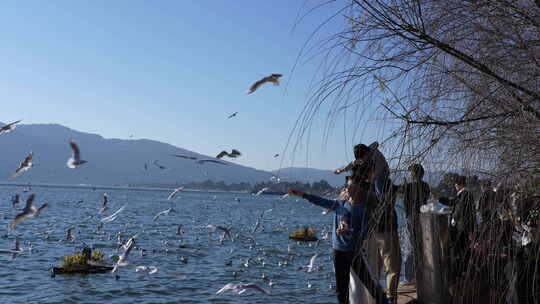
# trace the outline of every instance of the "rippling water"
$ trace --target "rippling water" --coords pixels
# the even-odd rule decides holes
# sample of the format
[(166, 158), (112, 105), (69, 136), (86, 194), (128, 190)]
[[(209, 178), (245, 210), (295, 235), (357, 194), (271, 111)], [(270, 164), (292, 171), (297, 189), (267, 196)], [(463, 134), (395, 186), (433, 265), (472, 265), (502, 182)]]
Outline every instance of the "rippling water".
[[(323, 216), (321, 208), (302, 200), (290, 199), (281, 200), (275, 196), (252, 196), (248, 194), (195, 192), (181, 192), (173, 202), (165, 200), (170, 191), (123, 189), (114, 190), (42, 187), (34, 186), (31, 192), (36, 194), (35, 204), (39, 206), (46, 202), (51, 206), (38, 217), (24, 221), (12, 232), (0, 238), (0, 249), (14, 248), (14, 239), (18, 234), (25, 252), (13, 260), (6, 254), (0, 255), (0, 297), (2, 303), (274, 303), (336, 303), (333, 292), (334, 276), (330, 257), (331, 240), (322, 240), (319, 246), (289, 241), (288, 236), (293, 230), (307, 226), (315, 228), (319, 235), (322, 230), (331, 228), (331, 215)], [(148, 251), (143, 257), (137, 249), (130, 256), (130, 265), (120, 270), (120, 279), (116, 280), (110, 273), (87, 275), (58, 275), (52, 279), (49, 268), (58, 264), (61, 257), (81, 250), (83, 242), (103, 251), (107, 256), (107, 262), (112, 263), (110, 255), (118, 255), (116, 233), (121, 230), (124, 242), (129, 236), (139, 233), (136, 244)], [(1, 227), (6, 227), (19, 210), (12, 208), (10, 200), (12, 195), (20, 193), (24, 201), (29, 193), (21, 194), (22, 187), (0, 186), (0, 210), (2, 217)], [(271, 297), (251, 290), (240, 295), (225, 292), (216, 296), (216, 291), (229, 282), (255, 282), (272, 291)], [(219, 244), (220, 232), (209, 235), (208, 230), (195, 228), (209, 224), (233, 227), (233, 234), (239, 237), (233, 242), (226, 240), (223, 244)], [(96, 232), (97, 222), (126, 204), (125, 209), (115, 221), (105, 224), (101, 233)], [(309, 273), (299, 268), (308, 264), (310, 257), (319, 252), (318, 264), (323, 268)], [(144, 275), (134, 271), (136, 265), (156, 266), (160, 269), (154, 275)], [(263, 218), (264, 231), (251, 233), (258, 217), (264, 210), (273, 208)], [(98, 214), (103, 191), (109, 194), (109, 210), (104, 214)], [(177, 211), (152, 222), (155, 213), (172, 207)], [(76, 238), (74, 242), (64, 241), (68, 227), (74, 227)], [(184, 235), (176, 235), (177, 224), (183, 224)], [(37, 233), (52, 230), (48, 239)], [(292, 257), (286, 252), (289, 244), (294, 253)], [(187, 257), (187, 263), (180, 262), (180, 257)], [(248, 258), (252, 259), (247, 268), (244, 264)], [(269, 280), (276, 284), (269, 288)], [(308, 282), (313, 286), (308, 289)]]

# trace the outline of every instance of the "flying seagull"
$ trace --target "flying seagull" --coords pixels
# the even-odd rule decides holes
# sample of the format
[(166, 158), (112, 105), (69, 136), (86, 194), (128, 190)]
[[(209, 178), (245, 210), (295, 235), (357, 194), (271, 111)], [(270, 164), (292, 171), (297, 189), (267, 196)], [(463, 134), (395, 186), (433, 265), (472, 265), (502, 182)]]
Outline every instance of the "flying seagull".
[(218, 226), (209, 224), (203, 228), (206, 228), (214, 230), (214, 231), (219, 230), (223, 231), (223, 236), (222, 234), (221, 240), (223, 240), (227, 237), (229, 237), (229, 239), (233, 240), (231, 233), (231, 229), (233, 228), (227, 228), (222, 226)]
[(72, 150), (72, 157), (69, 158), (67, 162), (67, 166), (70, 168), (75, 168), (88, 162), (84, 160), (81, 160), (80, 155), (80, 151), (76, 143), (72, 140), (70, 140), (69, 143)]
[[(228, 165), (218, 160), (212, 159), (200, 159), (196, 157), (184, 155), (176, 154), (171, 154), (171, 156), (187, 159), (194, 160), (199, 164), (203, 164), (206, 162), (210, 162), (219, 164), (224, 165)], [(236, 151), (239, 153), (241, 152)]]
[(319, 255), (320, 254), (317, 254), (313, 255), (310, 259), (310, 261), (307, 267), (307, 272), (312, 272), (314, 267), (314, 264), (316, 259)]
[(176, 188), (167, 198), (167, 200), (171, 200), (175, 198), (178, 192), (182, 191), (185, 188), (183, 187), (178, 187), (180, 188)]
[(21, 195), (17, 194), (12, 198), (12, 206), (14, 207), (21, 202), (20, 200), (20, 196)]
[(279, 85), (279, 78), (283, 76), (282, 74), (281, 74), (274, 73), (269, 76), (265, 77), (260, 80), (256, 82), (250, 87), (246, 93), (246, 94), (250, 94), (256, 91), (259, 87), (263, 85), (264, 83), (269, 82), (273, 83), (275, 86)]
[(103, 213), (108, 210), (107, 204), (108, 202), (108, 197), (107, 193), (103, 193), (103, 198), (102, 207), (99, 212), (99, 213)]
[(112, 272), (113, 273), (117, 272), (119, 267), (127, 266), (128, 264), (127, 260), (129, 255), (135, 244), (135, 236), (132, 236), (126, 243), (123, 247), (125, 249), (123, 254), (120, 256), (118, 260), (114, 265)]
[(20, 120), (18, 120), (16, 121), (5, 125), (0, 128), (0, 135), (11, 132), (13, 130), (16, 128), (16, 124), (22, 121)]
[(242, 283), (234, 284), (236, 283), (229, 283), (216, 292), (216, 294), (219, 294), (226, 291), (230, 290), (236, 294), (240, 294), (244, 293), (247, 289), (253, 289), (266, 294), (271, 295), (270, 291), (267, 290), (254, 283), (250, 283), (246, 284)]
[(241, 154), (238, 150), (234, 149), (232, 149), (231, 153), (229, 153), (226, 151), (222, 151), (215, 157), (219, 159), (225, 156), (227, 156), (231, 158), (235, 158), (239, 156), (241, 156)]
[(115, 212), (109, 216), (105, 217), (106, 218), (101, 219), (101, 222), (105, 223), (107, 222), (111, 222), (115, 220), (120, 212), (122, 212), (126, 206), (125, 205), (123, 206)]
[(41, 206), (42, 207), (37, 208), (33, 205), (34, 197), (35, 199), (35, 194), (31, 194), (28, 198), (26, 202), (26, 205), (22, 212), (17, 215), (11, 223), (8, 229), (8, 232), (13, 231), (11, 230), (15, 229), (16, 225), (22, 221), (30, 217), (37, 217), (44, 208), (48, 206), (47, 202)]
[(236, 112), (232, 113), (232, 114), (228, 116), (228, 120), (229, 119), (236, 116), (238, 113), (239, 112)]
[(272, 157), (276, 158), (279, 157), (279, 154), (276, 154)]
[(20, 244), (18, 236), (16, 236), (15, 241), (15, 248), (13, 249), (2, 249), (1, 248), (0, 253), (12, 254), (12, 259), (15, 259), (17, 255), (22, 253), (23, 251), (23, 250), (20, 246)]
[(161, 165), (156, 161), (158, 160), (154, 160), (153, 164), (157, 167), (162, 170), (166, 170), (167, 168)]
[(176, 213), (176, 211), (174, 209), (170, 208), (168, 209), (167, 209), (163, 211), (159, 212), (154, 216), (153, 221), (155, 221), (162, 215), (167, 215), (171, 212)]
[(265, 192), (269, 190), (269, 187), (265, 187), (263, 188), (254, 195), (258, 196)]
[(28, 170), (29, 169), (33, 166), (32, 161), (33, 156), (33, 152), (31, 150), (28, 155), (25, 158), (20, 164), (18, 168), (16, 169), (15, 173), (10, 177), (15, 178), (23, 172)]

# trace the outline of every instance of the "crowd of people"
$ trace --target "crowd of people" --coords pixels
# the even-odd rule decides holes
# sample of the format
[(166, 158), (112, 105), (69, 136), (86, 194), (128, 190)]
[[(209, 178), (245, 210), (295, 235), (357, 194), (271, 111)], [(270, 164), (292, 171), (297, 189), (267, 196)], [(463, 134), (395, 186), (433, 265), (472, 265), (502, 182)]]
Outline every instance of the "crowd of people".
[[(429, 186), (424, 180), (424, 168), (419, 164), (409, 165), (410, 181), (397, 186), (390, 178), (388, 164), (376, 142), (368, 146), (361, 144), (354, 146), (354, 160), (345, 167), (335, 170), (336, 174), (351, 172), (346, 178), (346, 184), (336, 201), (313, 195), (294, 189), (289, 189), (289, 193), (303, 198), (314, 204), (334, 211), (332, 246), (338, 303), (360, 303), (352, 289), (360, 283), (375, 303), (397, 303), (402, 261), (397, 215), (395, 206), (398, 195), (402, 197), (411, 249), (403, 270), (407, 281), (415, 282), (417, 270), (421, 270), (423, 263), (421, 251), (423, 246), (420, 220), (421, 206), (427, 204), (429, 199), (435, 199), (451, 208), (451, 213), (447, 216), (449, 236), (446, 246), (449, 252), (448, 269), (448, 289), (455, 303), (470, 303), (462, 299), (466, 298), (472, 303), (500, 303), (496, 300), (513, 293), (520, 303), (535, 303), (540, 297), (521, 295), (518, 287), (516, 292), (508, 287), (511, 281), (527, 280), (527, 286), (536, 286), (540, 280), (537, 275), (533, 280), (528, 278), (526, 272), (530, 270), (530, 264), (513, 278), (507, 272), (508, 257), (522, 254), (532, 244), (538, 246), (538, 233), (536, 229), (539, 223), (538, 198), (529, 199), (527, 203), (520, 203), (518, 191), (507, 191), (500, 185), (494, 188), (489, 181), (483, 181), (481, 194), (476, 202), (467, 185), (467, 177), (459, 176), (454, 179), (455, 196), (450, 198), (444, 197), (435, 198)], [(520, 251), (509, 252), (515, 242), (517, 232), (520, 236)], [(385, 288), (379, 283), (381, 269), (386, 276)], [(468, 295), (467, 289), (475, 289)], [(359, 282), (350, 282), (352, 278)], [(538, 257), (538, 252), (531, 255)], [(466, 286), (471, 281), (476, 283)]]

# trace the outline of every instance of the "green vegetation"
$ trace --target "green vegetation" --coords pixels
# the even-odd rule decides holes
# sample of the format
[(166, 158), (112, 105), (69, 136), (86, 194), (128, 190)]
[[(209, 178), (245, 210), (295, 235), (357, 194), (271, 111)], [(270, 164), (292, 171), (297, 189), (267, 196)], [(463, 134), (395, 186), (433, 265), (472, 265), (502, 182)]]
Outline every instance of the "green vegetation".
[(88, 265), (87, 261), (90, 260), (93, 262), (102, 262), (104, 258), (103, 252), (99, 250), (94, 250), (89, 258), (86, 253), (77, 253), (73, 255), (65, 255), (61, 260), (63, 264), (58, 267), (67, 271), (72, 271), (78, 269), (83, 269), (89, 266)]

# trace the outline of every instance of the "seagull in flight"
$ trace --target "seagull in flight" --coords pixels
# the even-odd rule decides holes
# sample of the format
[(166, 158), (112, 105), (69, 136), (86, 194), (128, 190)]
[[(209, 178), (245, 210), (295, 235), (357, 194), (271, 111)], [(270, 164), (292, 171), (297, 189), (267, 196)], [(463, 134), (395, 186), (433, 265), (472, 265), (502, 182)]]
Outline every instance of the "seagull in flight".
[(279, 154), (276, 153), (273, 157), (275, 158), (279, 157)]
[(103, 193), (103, 198), (102, 207), (99, 212), (99, 213), (103, 213), (107, 211), (108, 209), (107, 205), (108, 201), (108, 195), (107, 193)]
[(13, 197), (12, 198), (12, 206), (15, 207), (17, 205), (21, 202), (20, 200), (20, 196), (21, 195), (17, 194)]
[(307, 272), (312, 272), (314, 267), (314, 264), (316, 259), (319, 255), (320, 254), (317, 254), (313, 255), (310, 259), (310, 261), (307, 267)]
[(279, 85), (279, 78), (283, 76), (282, 74), (281, 74), (274, 73), (269, 76), (265, 77), (260, 80), (256, 82), (247, 90), (246, 94), (250, 94), (254, 92), (261, 86), (265, 83), (269, 82), (274, 84), (275, 86)]
[(233, 240), (231, 233), (231, 229), (233, 228), (227, 228), (222, 226), (212, 225), (210, 224), (202, 228), (213, 229), (214, 231), (219, 230), (223, 231), (223, 234), (221, 238), (219, 239), (223, 240), (227, 237), (229, 237), (229, 239)]
[(15, 178), (20, 174), (25, 171), (33, 167), (32, 160), (33, 156), (33, 152), (31, 150), (28, 155), (25, 158), (20, 164), (18, 168), (17, 168), (15, 172), (11, 177), (11, 178)]
[(68, 158), (67, 165), (68, 167), (73, 169), (88, 162), (86, 160), (82, 160), (80, 157), (80, 151), (76, 143), (72, 140), (69, 141), (69, 142), (72, 152), (72, 157)]
[(222, 157), (227, 156), (231, 158), (235, 158), (242, 155), (238, 150), (234, 149), (232, 149), (231, 153), (229, 153), (226, 151), (221, 151), (216, 157), (216, 158), (221, 159)]
[(33, 202), (35, 198), (35, 194), (31, 194), (28, 198), (26, 202), (26, 205), (22, 212), (17, 215), (11, 223), (8, 229), (8, 232), (13, 231), (11, 230), (15, 229), (16, 225), (22, 221), (30, 217), (38, 217), (41, 211), (49, 205), (46, 203), (41, 206), (42, 207), (36, 208), (33, 204)]
[(124, 206), (123, 206), (115, 212), (109, 216), (106, 217), (102, 219), (101, 220), (102, 223), (111, 222), (115, 220), (120, 212), (122, 212), (126, 206), (125, 204)]
[(155, 221), (160, 218), (159, 217), (163, 215), (167, 215), (171, 212), (176, 213), (176, 211), (174, 209), (170, 208), (168, 209), (167, 209), (163, 211), (159, 212), (153, 217), (153, 221)]
[(0, 249), (0, 253), (11, 254), (12, 254), (12, 259), (14, 259), (18, 256), (17, 255), (22, 253), (23, 251), (23, 250), (20, 246), (20, 244), (18, 236), (16, 236), (15, 241), (15, 248), (13, 249)]
[[(171, 156), (187, 159), (194, 160), (199, 164), (203, 164), (206, 162), (210, 162), (219, 164), (223, 165), (227, 165), (227, 164), (215, 159), (200, 159), (196, 157), (184, 155), (176, 154), (171, 154)], [(239, 153), (238, 150), (237, 152)]]
[(123, 247), (124, 249), (124, 253), (120, 256), (118, 260), (114, 265), (112, 272), (113, 273), (117, 272), (119, 267), (127, 266), (128, 264), (128, 257), (133, 248), (135, 244), (135, 236), (132, 236), (126, 243)]
[(156, 161), (158, 160), (154, 160), (153, 164), (157, 167), (162, 170), (166, 170), (168, 168), (166, 167), (161, 165)]
[(238, 113), (239, 112), (236, 112), (232, 113), (232, 114), (228, 116), (228, 120), (229, 119), (236, 116)]
[(248, 289), (253, 289), (260, 292), (264, 293), (268, 295), (271, 295), (270, 291), (256, 284), (252, 283), (246, 283), (248, 284), (242, 283), (229, 283), (216, 292), (216, 294), (219, 294), (230, 290), (236, 294), (240, 294), (244, 293)]
[(254, 195), (257, 196), (258, 196), (265, 192), (269, 190), (269, 187), (265, 187), (263, 188)]
[(185, 188), (183, 187), (178, 187), (180, 188), (176, 188), (167, 198), (167, 200), (171, 200), (175, 198), (178, 192), (182, 191)]
[(18, 120), (16, 121), (5, 125), (0, 128), (0, 135), (11, 132), (12, 131), (16, 128), (16, 124), (22, 121), (20, 120)]

